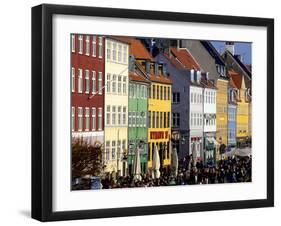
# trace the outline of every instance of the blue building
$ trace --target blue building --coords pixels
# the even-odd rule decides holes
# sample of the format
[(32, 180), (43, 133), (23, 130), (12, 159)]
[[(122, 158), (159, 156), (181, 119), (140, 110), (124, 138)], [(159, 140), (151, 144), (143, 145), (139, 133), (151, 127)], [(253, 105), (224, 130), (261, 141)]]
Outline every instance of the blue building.
[(235, 147), (236, 145), (236, 128), (237, 110), (237, 88), (236, 88), (234, 83), (231, 78), (230, 78), (228, 90), (228, 147)]

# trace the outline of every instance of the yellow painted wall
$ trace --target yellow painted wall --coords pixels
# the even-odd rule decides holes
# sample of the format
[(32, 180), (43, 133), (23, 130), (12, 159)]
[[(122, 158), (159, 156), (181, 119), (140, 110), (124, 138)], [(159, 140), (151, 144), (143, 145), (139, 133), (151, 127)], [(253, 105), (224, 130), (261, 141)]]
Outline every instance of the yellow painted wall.
[(217, 134), (216, 139), (217, 137), (217, 142), (220, 143), (227, 145), (227, 137), (228, 119), (228, 115), (227, 111), (228, 103), (228, 80), (218, 79), (217, 82), (217, 94), (216, 99), (217, 113), (216, 118)]
[[(171, 142), (170, 138), (171, 136), (171, 99), (172, 97), (171, 92), (172, 86), (170, 85), (151, 82), (150, 93), (150, 97), (148, 100), (148, 109), (151, 113), (151, 117), (150, 126), (148, 129), (148, 142), (150, 146), (149, 150), (150, 152), (150, 159), (148, 159), (148, 167), (151, 168), (152, 166), (152, 143), (161, 142), (165, 142), (167, 145), (167, 142)], [(168, 116), (168, 111), (169, 113), (169, 126), (166, 128), (164, 128), (164, 120), (161, 121), (160, 116), (159, 117), (159, 127), (163, 127), (161, 128), (152, 128), (153, 122), (152, 123), (153, 118), (152, 115), (153, 110), (155, 112), (162, 112), (163, 116), (165, 111), (166, 113), (166, 119)], [(159, 131), (168, 132), (168, 138), (166, 139), (151, 139), (150, 134), (151, 131)], [(160, 86), (162, 86), (162, 97), (164, 97), (164, 87), (166, 87), (166, 100), (161, 100), (156, 98), (156, 94), (155, 94), (155, 98), (153, 98), (154, 94), (153, 93), (153, 84), (155, 88), (155, 93), (158, 85), (159, 89), (159, 93), (161, 91)], [(171, 154), (170, 145), (165, 152), (165, 157), (163, 163), (164, 166), (167, 166), (171, 164)], [(165, 123), (168, 123), (167, 119)], [(155, 120), (156, 122), (156, 118), (155, 116)], [(159, 151), (159, 146), (158, 149)]]
[(246, 102), (245, 97), (246, 88), (245, 86), (244, 77), (242, 77), (242, 82), (241, 87), (239, 91), (240, 100), (238, 101), (237, 108), (237, 130), (236, 134), (237, 138), (241, 138), (244, 137), (249, 136), (249, 104), (250, 103)]

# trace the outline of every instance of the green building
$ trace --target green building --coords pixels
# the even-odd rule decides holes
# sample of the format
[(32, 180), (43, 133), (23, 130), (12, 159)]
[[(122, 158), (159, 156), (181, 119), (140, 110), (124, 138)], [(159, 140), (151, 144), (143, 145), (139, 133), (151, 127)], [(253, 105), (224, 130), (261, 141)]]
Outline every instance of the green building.
[(134, 60), (130, 60), (129, 83), (128, 120), (128, 166), (129, 174), (132, 175), (133, 171), (133, 164), (135, 151), (138, 146), (140, 150), (141, 169), (144, 174), (147, 170), (147, 153), (148, 149), (147, 147), (148, 127), (147, 123), (148, 111), (148, 90), (150, 83), (141, 67), (136, 64)]

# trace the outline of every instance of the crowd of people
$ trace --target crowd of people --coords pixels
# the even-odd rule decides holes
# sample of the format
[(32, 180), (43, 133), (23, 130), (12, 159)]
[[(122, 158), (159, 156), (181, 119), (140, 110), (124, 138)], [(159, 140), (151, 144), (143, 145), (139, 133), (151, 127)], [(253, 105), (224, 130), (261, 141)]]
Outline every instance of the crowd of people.
[(160, 170), (161, 174), (159, 178), (153, 178), (152, 173), (149, 172), (141, 175), (141, 179), (137, 179), (133, 176), (121, 176), (113, 178), (108, 175), (101, 179), (102, 188), (105, 189), (118, 188), (141, 187), (169, 186), (174, 185), (182, 185), (205, 184), (230, 183), (245, 182), (251, 182), (251, 157), (242, 158), (232, 157), (217, 162), (216, 165), (204, 165), (202, 161), (193, 163), (193, 161), (189, 161), (186, 164), (183, 162), (178, 169), (177, 174), (174, 174), (169, 168), (164, 168)]

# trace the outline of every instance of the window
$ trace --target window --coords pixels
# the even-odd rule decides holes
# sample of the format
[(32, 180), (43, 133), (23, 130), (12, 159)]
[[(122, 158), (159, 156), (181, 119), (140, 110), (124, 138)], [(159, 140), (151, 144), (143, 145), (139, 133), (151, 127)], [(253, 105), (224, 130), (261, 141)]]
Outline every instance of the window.
[(163, 112), (160, 112), (160, 126), (158, 127), (163, 128), (162, 124), (163, 126)]
[(113, 73), (112, 84), (112, 92), (115, 93), (116, 91), (116, 77), (118, 77), (114, 74)]
[(95, 57), (96, 57), (96, 36), (93, 36), (92, 39), (92, 56)]
[(168, 97), (167, 99), (170, 100), (170, 87), (167, 88), (168, 90), (167, 98)]
[(105, 157), (105, 158), (107, 161), (110, 160), (110, 141), (106, 141)]
[(90, 87), (89, 76), (89, 70), (85, 70), (85, 93), (87, 93), (88, 95)]
[(156, 128), (159, 128), (159, 112), (156, 112)]
[(164, 95), (163, 99), (166, 100), (166, 97), (167, 93), (166, 95), (167, 90), (166, 92), (166, 86), (164, 86)]
[(118, 62), (121, 62), (122, 58), (122, 48), (121, 44), (118, 44)]
[(101, 37), (97, 38), (99, 39), (99, 44), (98, 42), (99, 48), (99, 58), (102, 58), (103, 56), (103, 45), (102, 41), (103, 43), (103, 38)]
[(149, 111), (148, 114), (148, 128), (152, 127), (151, 126), (151, 111)]
[(107, 60), (111, 60), (111, 42), (109, 41), (107, 41)]
[(102, 130), (102, 108), (99, 108), (98, 111), (98, 130)]
[(166, 116), (167, 118), (166, 113), (167, 112), (164, 112), (163, 121), (164, 126), (163, 124), (164, 128), (167, 128), (166, 121), (167, 123)]
[(116, 107), (114, 106), (112, 106), (112, 125), (115, 125), (116, 123)]
[(190, 98), (191, 98), (190, 102), (193, 103), (193, 93), (191, 93)]
[(116, 141), (112, 141), (112, 150), (111, 148), (112, 152), (112, 159), (115, 160), (116, 156)]
[(152, 128), (155, 128), (155, 112), (153, 110), (152, 115)]
[(132, 117), (131, 112), (128, 112), (128, 126), (131, 127), (132, 125)]
[(92, 131), (95, 131), (96, 129), (96, 108), (92, 108)]
[(90, 36), (87, 35), (85, 39), (86, 45), (86, 53), (85, 54), (89, 56), (90, 54)]
[(171, 127), (170, 126), (170, 112), (168, 112), (167, 115), (167, 128)]
[(118, 86), (118, 91), (117, 89), (118, 94), (121, 94), (121, 90), (122, 80), (122, 76), (120, 75), (118, 75), (118, 84), (117, 82)]
[(79, 54), (83, 54), (83, 36), (81, 35), (80, 34), (78, 39), (79, 41)]
[(112, 57), (112, 60), (115, 61), (116, 61), (116, 50), (117, 46), (116, 43), (113, 43)]
[(126, 107), (123, 107), (123, 115), (122, 124), (125, 125), (126, 125)]
[(123, 80), (123, 94), (126, 94), (127, 92), (127, 79), (124, 75)]
[(152, 94), (152, 98), (155, 99), (155, 85), (153, 85)]
[(106, 110), (106, 125), (110, 125), (110, 118), (111, 114), (110, 109), (110, 105), (107, 105)]
[(78, 131), (82, 131), (83, 127), (83, 111), (82, 107), (78, 107)]
[(121, 106), (118, 106), (118, 125), (121, 125)]
[(164, 99), (163, 98), (163, 88), (164, 87), (160, 86), (160, 100)]
[(89, 117), (90, 111), (88, 107), (86, 107), (85, 110), (85, 131), (89, 131), (89, 122), (90, 118)]
[(102, 83), (102, 72), (99, 72), (98, 75), (98, 94), (100, 94), (101, 96), (102, 92), (102, 88), (103, 90)]
[(72, 92), (75, 92), (75, 69), (76, 68), (72, 67)]
[(173, 101), (172, 99), (173, 103), (173, 104), (177, 104), (180, 103), (180, 93), (178, 92), (174, 92), (173, 95)]
[(75, 52), (75, 35), (71, 35), (71, 46), (72, 52)]
[(126, 140), (123, 140), (122, 142), (122, 146), (123, 154), (126, 150)]
[(136, 127), (139, 127), (140, 125), (140, 123), (139, 118), (140, 120), (139, 116), (139, 112), (135, 112), (136, 122)]
[(92, 94), (95, 94), (96, 92), (96, 72), (94, 71), (92, 71)]
[(75, 129), (75, 107), (72, 107), (72, 125), (71, 123), (72, 127), (72, 131), (76, 130)]
[(136, 125), (136, 121), (135, 112), (131, 112), (132, 122), (132, 127), (135, 127)]
[(173, 119), (172, 124), (173, 122), (173, 127), (179, 127), (180, 125), (180, 113), (178, 113), (174, 112), (173, 115)]
[(78, 74), (79, 72), (78, 77), (78, 92), (81, 93), (82, 93), (83, 89), (82, 91), (83, 84), (82, 77), (82, 69), (78, 69)]
[(159, 99), (159, 86), (157, 84), (156, 91), (156, 99)]
[(128, 53), (128, 51), (127, 53), (128, 49), (126, 45), (124, 45), (123, 48), (123, 63), (127, 63)]
[(121, 157), (121, 142), (119, 139), (117, 142), (117, 159), (119, 160)]
[(146, 120), (147, 120), (146, 117), (146, 112), (142, 112), (144, 113), (143, 118), (143, 127), (145, 127), (147, 126), (146, 123), (147, 125)]
[(107, 75), (106, 88), (107, 93), (110, 93), (111, 91), (111, 74), (108, 73)]

